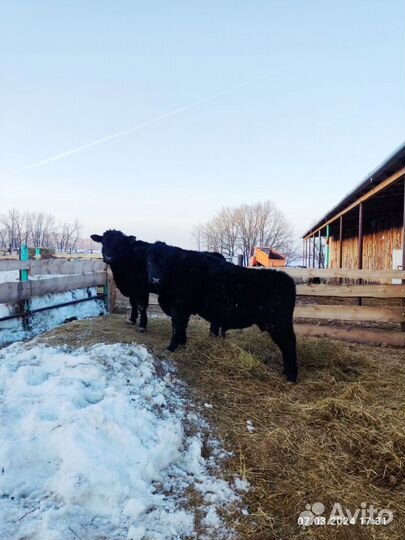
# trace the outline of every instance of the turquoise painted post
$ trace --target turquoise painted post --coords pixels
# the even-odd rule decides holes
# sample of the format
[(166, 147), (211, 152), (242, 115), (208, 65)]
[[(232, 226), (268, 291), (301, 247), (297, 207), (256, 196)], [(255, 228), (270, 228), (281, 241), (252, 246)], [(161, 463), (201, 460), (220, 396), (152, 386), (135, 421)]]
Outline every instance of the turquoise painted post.
[(41, 250), (38, 246), (35, 250), (35, 259), (38, 260), (41, 258)]
[(329, 237), (330, 232), (329, 228), (329, 225), (327, 225), (326, 228), (326, 268), (329, 268), (330, 266), (330, 254)]
[[(23, 261), (28, 261), (29, 259), (29, 249), (27, 245), (22, 245), (20, 249), (20, 260)], [(27, 269), (24, 269), (20, 270), (20, 281), (28, 281), (28, 271)]]
[[(22, 245), (20, 249), (20, 261), (29, 261), (29, 249), (27, 245)], [(28, 281), (29, 277), (29, 273), (28, 269), (22, 269), (19, 271), (20, 277), (20, 282), (24, 282)], [(22, 300), (20, 307), (21, 311), (25, 313), (29, 312), (30, 308), (30, 300)], [(24, 329), (28, 329), (29, 325), (29, 320), (28, 315), (23, 317), (23, 325)]]

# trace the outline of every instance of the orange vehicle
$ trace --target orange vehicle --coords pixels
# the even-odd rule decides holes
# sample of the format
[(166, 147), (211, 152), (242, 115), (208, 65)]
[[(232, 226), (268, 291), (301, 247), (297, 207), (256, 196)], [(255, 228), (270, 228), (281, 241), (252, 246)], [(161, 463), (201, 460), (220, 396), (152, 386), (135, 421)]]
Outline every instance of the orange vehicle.
[(273, 249), (269, 247), (256, 247), (253, 255), (250, 260), (250, 266), (256, 267), (260, 266), (268, 268), (281, 267), (285, 267), (287, 264), (287, 259), (284, 255)]

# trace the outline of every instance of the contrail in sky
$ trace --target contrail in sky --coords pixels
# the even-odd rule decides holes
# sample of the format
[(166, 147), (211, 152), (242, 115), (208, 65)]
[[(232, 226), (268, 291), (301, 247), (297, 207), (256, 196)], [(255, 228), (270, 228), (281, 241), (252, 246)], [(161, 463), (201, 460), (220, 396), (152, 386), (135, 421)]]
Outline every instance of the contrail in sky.
[(105, 142), (125, 136), (157, 122), (194, 108), (200, 105), (232, 92), (237, 89), (244, 87), (264, 79), (266, 75), (237, 85), (181, 107), (175, 109), (157, 116), (149, 120), (143, 122), (137, 125), (97, 139), (77, 147), (68, 151), (63, 152), (50, 157), (15, 170), (12, 172), (16, 173), (40, 167), (49, 163), (63, 159), (79, 153)]

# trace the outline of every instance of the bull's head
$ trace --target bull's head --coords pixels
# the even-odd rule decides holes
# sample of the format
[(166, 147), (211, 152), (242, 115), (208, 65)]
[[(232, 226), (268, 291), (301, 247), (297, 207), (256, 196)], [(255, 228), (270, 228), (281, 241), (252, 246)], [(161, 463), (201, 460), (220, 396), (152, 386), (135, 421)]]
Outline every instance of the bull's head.
[(102, 244), (102, 254), (104, 262), (111, 265), (117, 262), (127, 256), (132, 244), (136, 239), (135, 237), (126, 235), (120, 231), (114, 230), (107, 230), (103, 235), (93, 234), (89, 237), (94, 241)]

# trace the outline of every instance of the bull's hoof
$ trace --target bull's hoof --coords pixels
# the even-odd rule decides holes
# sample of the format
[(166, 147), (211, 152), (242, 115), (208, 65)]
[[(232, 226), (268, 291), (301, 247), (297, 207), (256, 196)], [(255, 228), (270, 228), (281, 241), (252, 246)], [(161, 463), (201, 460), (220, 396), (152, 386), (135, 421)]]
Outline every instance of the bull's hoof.
[(298, 372), (294, 372), (286, 373), (284, 371), (285, 377), (286, 375), (287, 381), (288, 381), (295, 384), (298, 382)]
[(143, 333), (147, 330), (146, 329), (145, 327), (139, 327), (138, 330), (138, 332)]

